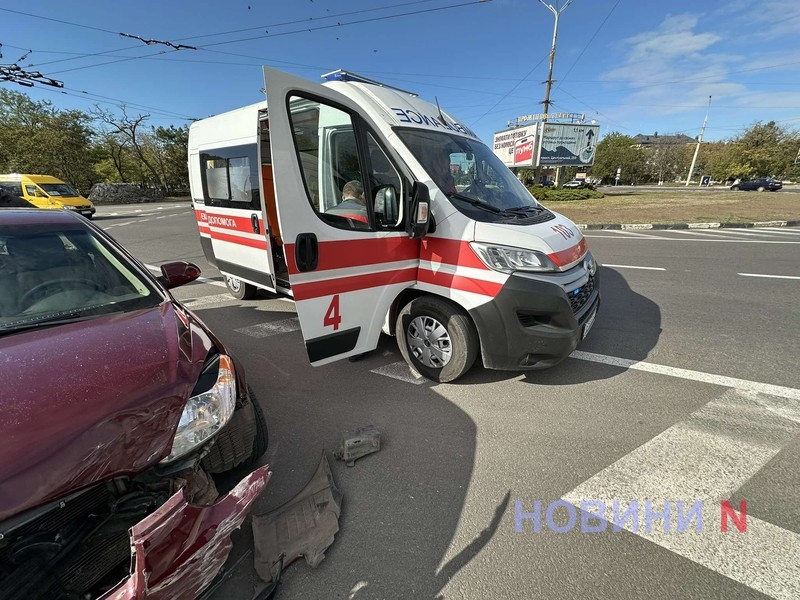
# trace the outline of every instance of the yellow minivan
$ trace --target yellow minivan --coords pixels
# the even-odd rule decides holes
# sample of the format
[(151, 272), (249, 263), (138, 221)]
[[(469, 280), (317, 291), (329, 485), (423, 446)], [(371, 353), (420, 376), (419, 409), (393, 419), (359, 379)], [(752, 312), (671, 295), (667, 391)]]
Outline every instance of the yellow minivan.
[(91, 219), (96, 210), (90, 201), (82, 196), (70, 185), (52, 176), (31, 174), (0, 174), (0, 186), (40, 208), (49, 209), (68, 209), (79, 213), (86, 217)]

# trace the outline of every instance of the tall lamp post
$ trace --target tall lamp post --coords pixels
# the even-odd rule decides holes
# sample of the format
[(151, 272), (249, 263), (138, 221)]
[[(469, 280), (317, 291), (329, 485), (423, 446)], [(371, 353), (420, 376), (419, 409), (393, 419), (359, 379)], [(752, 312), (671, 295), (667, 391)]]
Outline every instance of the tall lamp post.
[[(546, 81), (546, 86), (545, 97), (543, 103), (543, 113), (542, 122), (543, 124), (547, 122), (550, 104), (550, 94), (553, 81), (552, 77), (555, 57), (559, 18), (561, 13), (570, 5), (573, 0), (567, 0), (559, 9), (553, 6), (544, 2), (544, 0), (539, 0), (540, 3), (551, 11), (555, 17), (551, 50), (549, 57), (549, 70), (548, 77)], [(560, 167), (556, 168), (556, 185), (558, 183)]]
[(551, 5), (545, 3), (544, 0), (539, 0), (539, 2), (551, 11), (555, 17), (554, 24), (552, 44), (551, 51), (549, 57), (549, 69), (548, 78), (546, 81), (546, 87), (545, 98), (543, 102), (544, 108), (543, 115), (543, 121), (546, 122), (549, 109), (551, 103), (550, 98), (551, 87), (553, 82), (552, 78), (555, 58), (559, 19), (561, 13), (570, 5), (573, 0), (567, 0), (561, 8), (556, 8)]
[(697, 158), (702, 141), (707, 122), (710, 109), (711, 101), (711, 95), (709, 95), (708, 101), (708, 105), (706, 114), (697, 143), (693, 157), (690, 167), (685, 186), (688, 186), (693, 174)]

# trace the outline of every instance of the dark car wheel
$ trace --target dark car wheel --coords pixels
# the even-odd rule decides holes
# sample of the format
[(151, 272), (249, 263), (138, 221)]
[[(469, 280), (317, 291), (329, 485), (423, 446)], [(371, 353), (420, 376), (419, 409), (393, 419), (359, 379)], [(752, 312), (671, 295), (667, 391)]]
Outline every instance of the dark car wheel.
[(468, 315), (447, 301), (433, 297), (420, 297), (407, 304), (399, 314), (396, 322), (395, 331), (399, 348), (405, 360), (426, 378), (439, 382), (447, 382), (455, 380), (471, 368), (477, 357), (479, 346), (477, 333)]
[(730, 189), (734, 191), (739, 191), (740, 189), (741, 188), (737, 185), (735, 185), (730, 188)]
[(229, 276), (224, 277), (226, 286), (230, 294), (237, 300), (245, 300), (253, 298), (258, 290), (252, 285), (244, 282), (236, 278)]
[(221, 473), (242, 465), (248, 467), (254, 465), (267, 449), (268, 443), (268, 432), (266, 422), (262, 410), (252, 389), (248, 386), (249, 403), (236, 410), (229, 422), (217, 435), (211, 448), (202, 461), (203, 467), (210, 473)]

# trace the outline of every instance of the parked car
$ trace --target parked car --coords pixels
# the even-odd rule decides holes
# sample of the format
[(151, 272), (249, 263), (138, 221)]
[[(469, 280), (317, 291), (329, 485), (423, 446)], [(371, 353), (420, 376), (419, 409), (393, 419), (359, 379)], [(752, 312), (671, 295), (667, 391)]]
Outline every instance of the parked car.
[(752, 180), (735, 182), (730, 189), (734, 190), (751, 191), (755, 190), (760, 192), (767, 191), (776, 191), (782, 189), (782, 182), (780, 181), (769, 178), (761, 178)]
[(560, 187), (565, 188), (581, 188), (586, 186), (586, 184), (584, 180), (572, 180), (570, 181), (565, 183)]
[[(163, 264), (160, 277), (155, 277), (103, 231), (74, 212), (5, 207), (0, 210), (0, 424), (0, 599), (144, 598), (195, 598), (215, 577), (231, 550), (230, 533), (239, 527), (270, 477), (268, 467), (253, 468), (267, 446), (267, 431), (261, 409), (247, 383), (243, 369), (221, 341), (167, 290), (194, 281), (201, 271), (189, 262)], [(237, 476), (214, 479), (216, 474), (233, 471)]]

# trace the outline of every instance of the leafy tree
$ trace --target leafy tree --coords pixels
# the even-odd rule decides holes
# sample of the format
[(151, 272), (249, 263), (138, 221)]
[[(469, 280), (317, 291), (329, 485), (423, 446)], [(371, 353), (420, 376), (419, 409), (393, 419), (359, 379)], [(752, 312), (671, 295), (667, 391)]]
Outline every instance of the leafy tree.
[(0, 89), (0, 172), (40, 173), (53, 175), (71, 183), (83, 191), (87, 191), (95, 181), (91, 152), (91, 143), (93, 135), (90, 116), (81, 111), (73, 110), (62, 111), (56, 108), (48, 101), (33, 102), (27, 95), (9, 90)]
[(620, 184), (641, 183), (647, 179), (645, 156), (641, 149), (637, 147), (635, 139), (617, 132), (610, 132), (598, 143), (596, 153), (594, 166), (592, 168), (592, 176), (600, 178), (606, 183), (611, 183), (615, 181), (617, 169), (621, 168)]

